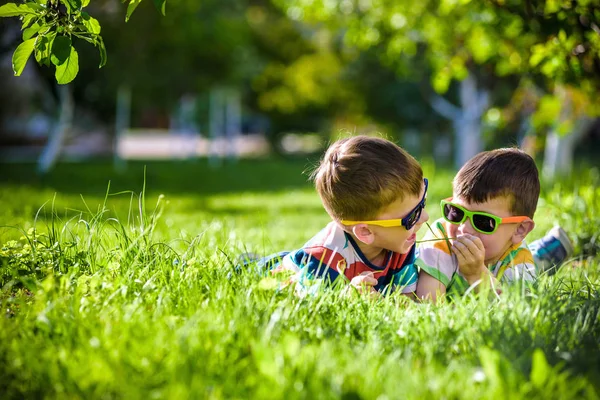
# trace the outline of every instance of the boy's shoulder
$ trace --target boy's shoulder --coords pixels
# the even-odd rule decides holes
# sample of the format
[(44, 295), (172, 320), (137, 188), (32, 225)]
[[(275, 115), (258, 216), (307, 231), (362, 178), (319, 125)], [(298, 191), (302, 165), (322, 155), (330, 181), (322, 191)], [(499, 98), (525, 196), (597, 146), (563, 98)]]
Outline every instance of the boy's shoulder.
[(518, 243), (511, 246), (506, 251), (500, 258), (497, 263), (497, 267), (502, 268), (509, 268), (512, 266), (522, 264), (534, 264), (533, 254), (529, 248), (524, 240), (520, 243)]
[(296, 267), (300, 267), (315, 263), (319, 265), (326, 265), (330, 267), (334, 267), (339, 264), (346, 265), (354, 261), (352, 246), (347, 235), (334, 221), (329, 223), (320, 231), (305, 243), (302, 247), (291, 252), (286, 257), (287, 260), (293, 261)]
[[(526, 268), (529, 274), (535, 275), (536, 271), (534, 258), (532, 253), (528, 247), (526, 241), (521, 242), (513, 245), (502, 255), (496, 264), (493, 269), (494, 275), (500, 278), (515, 267), (519, 267), (521, 269)], [(510, 276), (505, 276), (510, 280)], [(508, 274), (512, 276), (512, 273)]]
[(508, 250), (500, 257), (498, 262), (504, 264), (510, 264), (533, 263), (534, 261), (533, 255), (525, 241), (510, 246)]
[(346, 233), (333, 221), (329, 223), (320, 231), (305, 243), (303, 249), (321, 247), (337, 250), (347, 248), (350, 244)]

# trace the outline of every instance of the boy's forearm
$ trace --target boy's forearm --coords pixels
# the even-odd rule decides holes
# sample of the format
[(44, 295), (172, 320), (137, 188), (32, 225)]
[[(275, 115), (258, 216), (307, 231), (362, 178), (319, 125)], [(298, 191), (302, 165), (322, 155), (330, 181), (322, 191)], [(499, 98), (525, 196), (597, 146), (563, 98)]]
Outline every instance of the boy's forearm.
[(429, 274), (423, 271), (419, 272), (419, 279), (417, 285), (416, 295), (419, 299), (424, 300), (431, 300), (435, 302), (438, 298), (443, 296), (446, 292), (446, 286), (441, 282)]

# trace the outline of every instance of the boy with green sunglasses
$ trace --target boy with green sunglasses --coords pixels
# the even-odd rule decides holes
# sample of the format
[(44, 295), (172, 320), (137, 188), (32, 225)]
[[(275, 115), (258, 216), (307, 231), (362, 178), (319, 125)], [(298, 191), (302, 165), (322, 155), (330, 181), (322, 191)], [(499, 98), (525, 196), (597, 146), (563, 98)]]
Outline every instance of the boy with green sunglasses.
[[(478, 282), (484, 285), (491, 284), (499, 293), (500, 289), (499, 281), (533, 281), (537, 275), (536, 263), (541, 268), (543, 263), (557, 263), (565, 259), (572, 250), (569, 240), (560, 228), (554, 228), (548, 235), (531, 246), (535, 253), (526, 245), (525, 238), (534, 228), (533, 216), (536, 209), (540, 191), (540, 185), (537, 168), (533, 159), (523, 151), (515, 148), (507, 148), (480, 153), (467, 162), (459, 171), (453, 181), (453, 197), (441, 201), (442, 218), (434, 222), (432, 227), (419, 246), (417, 264), (420, 269), (417, 291), (417, 297), (433, 299), (448, 292), (461, 294)], [(475, 291), (482, 285), (475, 285)]]

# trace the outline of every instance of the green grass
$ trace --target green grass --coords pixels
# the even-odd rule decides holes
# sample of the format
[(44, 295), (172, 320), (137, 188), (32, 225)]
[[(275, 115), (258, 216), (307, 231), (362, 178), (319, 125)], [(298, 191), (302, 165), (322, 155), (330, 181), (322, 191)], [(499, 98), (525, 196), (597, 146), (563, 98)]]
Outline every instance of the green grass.
[[(251, 270), (235, 271), (232, 260), (242, 251), (265, 253), (298, 247), (329, 221), (304, 173), (312, 162), (244, 161), (212, 171), (202, 160), (195, 164), (148, 163), (143, 196), (144, 164), (134, 162), (123, 174), (115, 174), (109, 164), (59, 165), (51, 176), (41, 182), (30, 165), (13, 165), (0, 176), (0, 235), (1, 251), (0, 390), (3, 398), (338, 398), (354, 399), (365, 398), (600, 398), (600, 257), (597, 253), (597, 228), (600, 221), (600, 191), (597, 171), (583, 173), (563, 184), (545, 185), (532, 238), (538, 238), (557, 221), (571, 232), (579, 255), (552, 277), (543, 276), (531, 293), (514, 286), (496, 300), (472, 297), (437, 305), (412, 303), (399, 295), (380, 301), (341, 296), (338, 290), (328, 290), (311, 297), (300, 298), (287, 291), (276, 291), (269, 281)], [(439, 217), (438, 200), (449, 195), (452, 172), (424, 166), (430, 180), (429, 211), (432, 219)]]

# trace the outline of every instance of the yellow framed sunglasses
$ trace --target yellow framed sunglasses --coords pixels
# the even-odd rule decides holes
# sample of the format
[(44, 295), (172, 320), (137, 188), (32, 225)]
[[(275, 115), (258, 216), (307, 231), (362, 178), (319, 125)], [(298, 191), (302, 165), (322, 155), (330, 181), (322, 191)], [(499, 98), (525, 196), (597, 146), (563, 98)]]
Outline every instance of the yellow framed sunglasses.
[(367, 221), (361, 221), (343, 220), (340, 222), (344, 225), (366, 224), (386, 227), (396, 227), (403, 226), (406, 230), (410, 230), (419, 220), (423, 210), (426, 205), (426, 200), (428, 185), (428, 179), (424, 178), (425, 189), (423, 197), (416, 207), (407, 214), (404, 218), (400, 219), (375, 220)]

